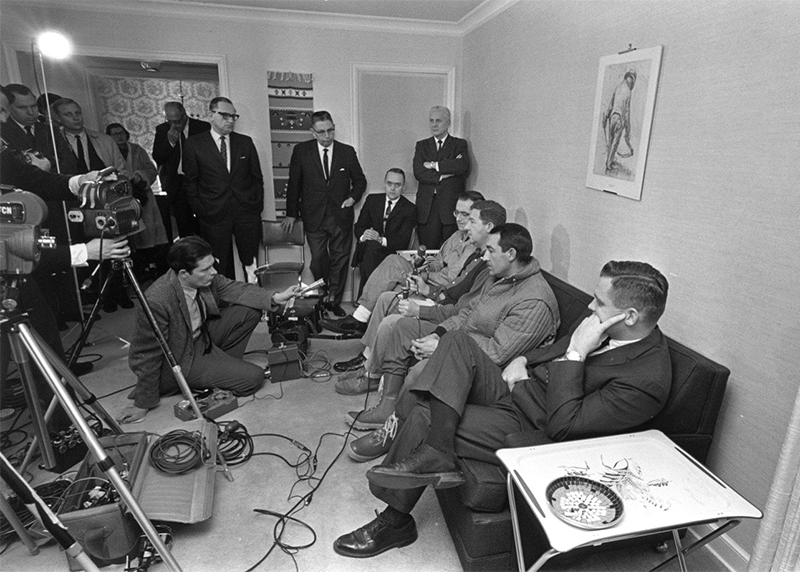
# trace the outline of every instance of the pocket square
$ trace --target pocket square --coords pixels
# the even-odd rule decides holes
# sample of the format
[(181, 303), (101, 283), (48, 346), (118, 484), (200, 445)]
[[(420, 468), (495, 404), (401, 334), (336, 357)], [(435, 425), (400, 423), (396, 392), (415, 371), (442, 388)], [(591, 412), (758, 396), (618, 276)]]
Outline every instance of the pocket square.
[(246, 156), (240, 156), (240, 159), (246, 159)]
[(345, 168), (340, 168), (339, 171), (342, 172), (340, 171), (345, 171)]

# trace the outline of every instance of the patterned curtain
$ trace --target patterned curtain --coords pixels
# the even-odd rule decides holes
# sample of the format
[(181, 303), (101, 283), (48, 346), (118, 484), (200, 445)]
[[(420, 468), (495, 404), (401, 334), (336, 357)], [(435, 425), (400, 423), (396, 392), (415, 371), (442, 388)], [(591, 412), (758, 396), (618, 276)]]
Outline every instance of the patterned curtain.
[(164, 122), (163, 105), (169, 101), (182, 101), (189, 115), (196, 118), (206, 118), (209, 101), (219, 94), (219, 82), (180, 80), (169, 80), (154, 78), (128, 78), (93, 76), (93, 89), (100, 118), (101, 132), (108, 123), (117, 122), (125, 126), (131, 135), (131, 141), (140, 145), (150, 153), (152, 149), (156, 126)]
[(310, 138), (311, 117), (313, 110), (312, 74), (301, 74), (289, 72), (269, 72), (268, 77), (271, 141), (273, 164), (273, 177), (276, 213), (279, 218), (285, 216), (286, 202), (286, 193), (291, 155), (295, 145)]

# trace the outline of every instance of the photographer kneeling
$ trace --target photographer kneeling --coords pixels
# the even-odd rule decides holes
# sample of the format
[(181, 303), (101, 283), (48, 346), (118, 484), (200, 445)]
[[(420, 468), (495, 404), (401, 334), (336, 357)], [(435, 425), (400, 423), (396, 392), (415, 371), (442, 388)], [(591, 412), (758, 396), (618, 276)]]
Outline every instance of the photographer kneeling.
[[(261, 312), (285, 303), (299, 292), (300, 286), (293, 286), (279, 293), (269, 292), (255, 285), (231, 280), (216, 273), (211, 245), (199, 237), (191, 236), (179, 240), (171, 246), (167, 258), (171, 269), (153, 283), (145, 293), (145, 297), (189, 386), (196, 389), (215, 388), (227, 389), (237, 395), (252, 394), (260, 388), (264, 380), (264, 370), (256, 365), (242, 360), (249, 338), (260, 320)], [(143, 419), (148, 411), (159, 404), (160, 396), (179, 393), (179, 388), (143, 308), (138, 308), (134, 332), (129, 355), (129, 366), (138, 378), (137, 385), (129, 397), (134, 400), (132, 405), (124, 408), (116, 418), (121, 423), (131, 423)]]

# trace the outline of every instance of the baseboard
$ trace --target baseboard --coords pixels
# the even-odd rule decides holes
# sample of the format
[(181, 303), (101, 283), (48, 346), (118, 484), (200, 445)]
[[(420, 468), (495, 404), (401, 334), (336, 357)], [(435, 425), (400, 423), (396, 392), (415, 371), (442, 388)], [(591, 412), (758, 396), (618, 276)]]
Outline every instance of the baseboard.
[[(723, 534), (718, 538), (708, 544), (704, 547), (724, 566), (731, 572), (746, 572), (750, 557), (749, 553), (730, 538), (727, 534)], [(693, 538), (692, 542), (699, 539), (719, 528), (718, 526), (711, 524), (707, 524), (689, 528), (688, 532)], [(691, 542), (684, 542), (684, 544), (690, 544)]]

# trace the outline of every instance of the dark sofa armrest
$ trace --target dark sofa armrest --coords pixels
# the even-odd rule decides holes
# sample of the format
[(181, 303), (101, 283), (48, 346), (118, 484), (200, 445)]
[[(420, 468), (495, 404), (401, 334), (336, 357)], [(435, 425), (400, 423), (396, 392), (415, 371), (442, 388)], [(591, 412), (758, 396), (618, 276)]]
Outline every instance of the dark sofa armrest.
[(509, 448), (526, 447), (553, 443), (553, 440), (546, 436), (545, 431), (541, 430), (534, 430), (532, 431), (524, 431), (510, 434), (505, 437), (504, 441), (504, 445)]

